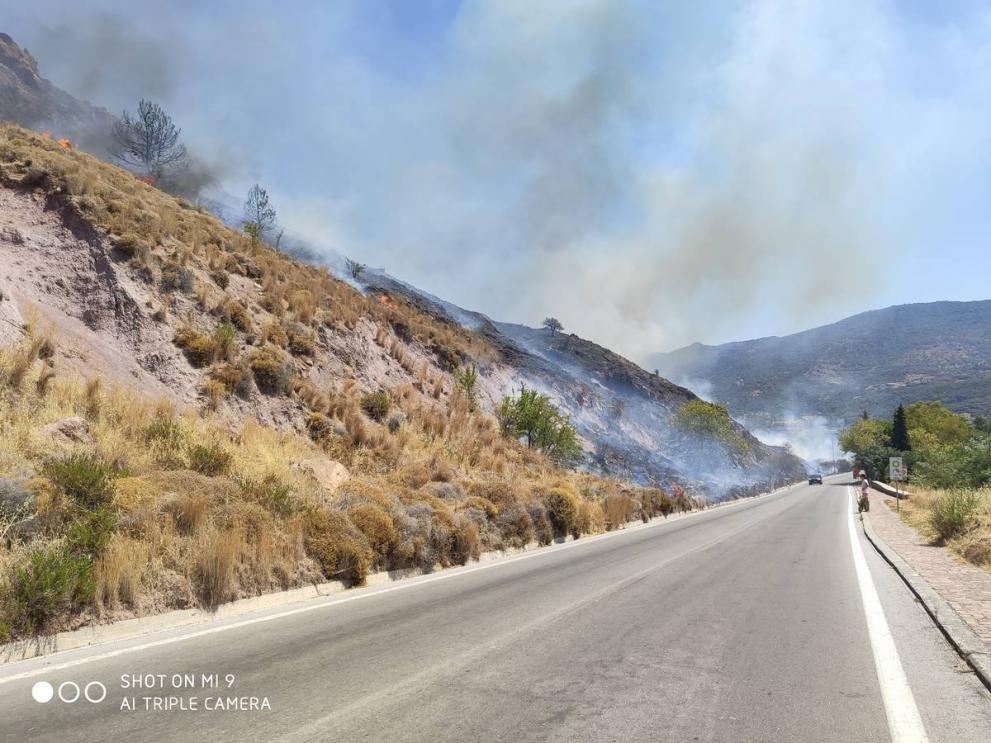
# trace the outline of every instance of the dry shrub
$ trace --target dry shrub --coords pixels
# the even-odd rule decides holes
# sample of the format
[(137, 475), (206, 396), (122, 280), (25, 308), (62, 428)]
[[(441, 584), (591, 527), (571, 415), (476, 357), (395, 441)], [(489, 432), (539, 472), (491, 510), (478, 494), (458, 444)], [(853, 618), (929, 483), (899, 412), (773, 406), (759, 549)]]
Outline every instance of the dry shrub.
[(269, 343), (282, 348), (286, 348), (289, 342), (289, 337), (283, 325), (279, 321), (272, 320), (263, 327), (259, 339), (261, 343)]
[(252, 370), (242, 362), (228, 362), (215, 367), (210, 370), (210, 379), (222, 385), (225, 392), (237, 394), (242, 397), (250, 396), (253, 387), (252, 378)]
[[(534, 522), (530, 514), (522, 505), (513, 504), (503, 510), (499, 515), (497, 524), (504, 543), (507, 547), (516, 548), (522, 548), (535, 539)], [(548, 524), (547, 529), (548, 538), (546, 543), (550, 543), (550, 528)]]
[(543, 498), (545, 502), (550, 520), (556, 537), (562, 537), (573, 531), (578, 518), (579, 500), (572, 486), (566, 483), (562, 483), (550, 489)]
[(989, 531), (970, 533), (954, 541), (952, 547), (964, 557), (970, 563), (981, 566), (991, 567), (991, 529)]
[(489, 521), (495, 521), (498, 517), (500, 512), (497, 506), (491, 501), (486, 498), (477, 496), (468, 496), (459, 507), (463, 509), (474, 509), (482, 512)]
[(322, 508), (311, 511), (306, 515), (304, 524), (305, 534), (305, 548), (308, 554), (316, 560), (326, 578), (342, 581), (347, 586), (362, 585), (371, 566), (374, 555), (364, 535), (342, 513)]
[(137, 607), (141, 596), (141, 579), (148, 562), (150, 553), (148, 544), (119, 534), (113, 534), (95, 565), (95, 583), (94, 600), (98, 608), (115, 608), (122, 603)]
[(263, 393), (275, 395), (285, 394), (289, 387), (291, 376), (291, 366), (285, 353), (274, 346), (267, 345), (251, 354), (249, 365), (258, 387)]
[(243, 332), (248, 333), (253, 332), (253, 325), (250, 314), (244, 303), (230, 297), (227, 297), (217, 308), (220, 314), (226, 321), (231, 323), (234, 327)]
[(323, 442), (330, 438), (334, 432), (334, 428), (333, 421), (327, 416), (313, 411), (307, 418), (306, 424), (308, 433), (311, 439), (316, 442)]
[(372, 505), (361, 505), (348, 510), (348, 515), (352, 522), (365, 537), (378, 558), (376, 562), (380, 565), (385, 565), (398, 539), (397, 533), (391, 516), (380, 508)]
[(205, 521), (207, 509), (207, 498), (205, 494), (193, 492), (180, 495), (170, 506), (170, 510), (173, 515), (177, 527), (183, 534), (192, 534), (198, 531)]
[(578, 510), (576, 520), (572, 530), (572, 534), (576, 539), (582, 534), (591, 534), (598, 533), (605, 530), (606, 524), (605, 516), (602, 509), (598, 503), (585, 499), (579, 499)]
[(200, 368), (210, 365), (217, 357), (219, 351), (217, 342), (213, 335), (200, 332), (189, 326), (184, 326), (177, 331), (174, 337), (174, 342), (183, 352), (190, 364), (195, 367)]
[(554, 538), (554, 531), (546, 509), (541, 505), (537, 504), (533, 504), (527, 509), (531, 519), (533, 531), (536, 540), (540, 546), (545, 546), (551, 544)]
[(430, 466), (430, 479), (435, 482), (449, 482), (453, 479), (455, 474), (453, 466), (446, 456), (440, 453), (436, 453), (432, 458)]
[(611, 531), (621, 527), (631, 519), (636, 509), (636, 505), (632, 498), (625, 494), (621, 493), (613, 493), (606, 496), (603, 502), (603, 508), (607, 529)]
[(316, 348), (314, 339), (311, 332), (306, 328), (296, 322), (288, 331), (288, 339), (287, 346), (289, 351), (296, 356), (313, 356)]
[(243, 536), (234, 530), (222, 530), (210, 528), (202, 531), (195, 549), (196, 574), (199, 581), (200, 597), (207, 606), (213, 607), (234, 598), (236, 567), (241, 555)]
[(396, 479), (405, 486), (415, 490), (420, 488), (431, 481), (431, 473), (427, 466), (421, 462), (416, 462), (405, 467), (396, 473)]
[(477, 560), (480, 556), (481, 544), (478, 527), (471, 519), (459, 513), (454, 519), (451, 531), (450, 561), (454, 564), (464, 565), (471, 559)]
[(521, 499), (517, 488), (511, 483), (504, 480), (489, 480), (485, 481), (474, 481), (467, 483), (466, 490), (469, 496), (483, 498), (492, 503), (499, 509), (503, 509), (518, 503)]
[(216, 411), (219, 407), (228, 390), (224, 383), (216, 379), (208, 378), (203, 384), (203, 393), (206, 398), (207, 408), (212, 411)]
[(218, 477), (227, 473), (231, 465), (233, 457), (231, 453), (218, 443), (212, 442), (208, 444), (197, 444), (190, 447), (188, 454), (190, 469), (208, 477)]

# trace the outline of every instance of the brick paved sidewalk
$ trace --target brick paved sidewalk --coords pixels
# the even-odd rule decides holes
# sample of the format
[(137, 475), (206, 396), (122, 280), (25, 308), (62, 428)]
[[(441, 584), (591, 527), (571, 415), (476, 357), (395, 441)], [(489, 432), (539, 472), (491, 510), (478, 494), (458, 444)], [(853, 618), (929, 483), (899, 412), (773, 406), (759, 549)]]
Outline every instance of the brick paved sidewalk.
[(991, 573), (958, 560), (945, 548), (929, 545), (915, 529), (905, 524), (896, 513), (889, 509), (885, 501), (894, 504), (894, 499), (872, 490), (870, 494), (871, 506), (869, 516), (874, 530), (881, 539), (915, 569), (929, 585), (934, 590), (948, 603), (991, 650)]

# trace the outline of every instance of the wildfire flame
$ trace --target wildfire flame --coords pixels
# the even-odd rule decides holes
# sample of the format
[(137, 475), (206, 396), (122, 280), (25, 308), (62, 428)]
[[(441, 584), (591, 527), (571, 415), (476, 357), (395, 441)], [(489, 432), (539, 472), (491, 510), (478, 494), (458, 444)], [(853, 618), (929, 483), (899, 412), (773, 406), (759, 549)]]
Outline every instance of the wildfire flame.
[(146, 185), (150, 186), (154, 186), (156, 182), (156, 178), (152, 175), (140, 176), (136, 175), (137, 180)]
[(398, 307), (387, 294), (380, 294), (378, 298), (378, 302), (382, 305), (387, 307), (391, 309), (398, 309)]
[(57, 144), (63, 149), (70, 150), (74, 149), (72, 142), (66, 138), (61, 139), (57, 140)]
[(48, 140), (52, 139), (52, 134), (50, 131), (46, 131), (41, 134), (42, 138)]

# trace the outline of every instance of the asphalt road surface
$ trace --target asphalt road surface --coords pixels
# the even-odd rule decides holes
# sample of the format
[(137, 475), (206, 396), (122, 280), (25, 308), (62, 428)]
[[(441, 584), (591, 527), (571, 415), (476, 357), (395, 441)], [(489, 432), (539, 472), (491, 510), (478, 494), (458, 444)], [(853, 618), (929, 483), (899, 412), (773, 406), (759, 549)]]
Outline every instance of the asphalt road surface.
[[(460, 741), (576, 740), (581, 741), (991, 741), (991, 698), (901, 582), (852, 525), (850, 490), (834, 478), (822, 486), (806, 486), (644, 528), (561, 545), (513, 558), (183, 630), (172, 631), (0, 667), (0, 740), (7, 741)], [(45, 704), (32, 699), (49, 683), (56, 696)]]

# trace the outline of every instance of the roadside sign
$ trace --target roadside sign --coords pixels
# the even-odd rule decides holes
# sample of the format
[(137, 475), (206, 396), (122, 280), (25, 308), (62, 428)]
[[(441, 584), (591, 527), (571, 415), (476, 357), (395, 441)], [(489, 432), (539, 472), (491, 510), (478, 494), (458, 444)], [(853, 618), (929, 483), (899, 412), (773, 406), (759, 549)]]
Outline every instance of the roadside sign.
[(902, 457), (889, 457), (889, 476), (890, 480), (898, 482), (907, 480), (907, 467), (906, 467)]

